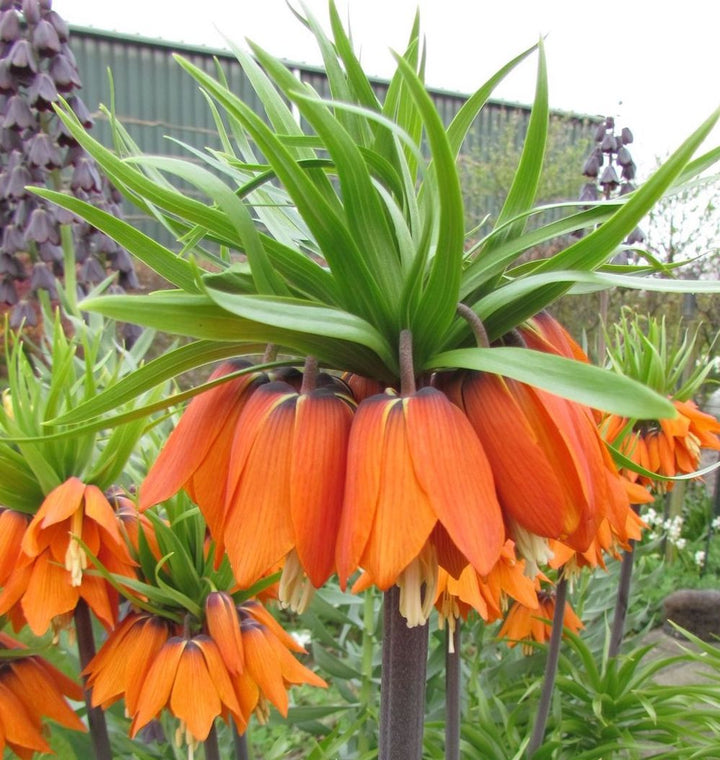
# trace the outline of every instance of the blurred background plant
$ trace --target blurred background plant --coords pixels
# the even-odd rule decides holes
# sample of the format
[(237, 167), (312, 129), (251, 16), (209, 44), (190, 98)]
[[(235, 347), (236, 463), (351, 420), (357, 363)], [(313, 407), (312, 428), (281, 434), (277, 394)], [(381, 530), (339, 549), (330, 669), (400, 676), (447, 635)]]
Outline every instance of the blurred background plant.
[[(52, 7), (51, 0), (4, 0), (0, 5), (0, 230), (0, 315), (8, 312), (10, 329), (37, 328), (43, 315), (37, 296), (41, 290), (57, 303), (57, 278), (62, 279), (67, 266), (73, 266), (79, 295), (84, 295), (114, 272), (116, 288), (133, 290), (139, 287), (132, 258), (117, 243), (82, 220), (29, 192), (28, 185), (66, 190), (116, 216), (121, 216), (120, 197), (84, 149), (80, 146), (54, 112), (53, 106), (62, 96), (85, 128), (90, 128), (94, 120), (78, 93), (83, 84), (71, 49), (68, 24)], [(137, 337), (137, 329), (127, 326), (125, 337), (131, 341)]]

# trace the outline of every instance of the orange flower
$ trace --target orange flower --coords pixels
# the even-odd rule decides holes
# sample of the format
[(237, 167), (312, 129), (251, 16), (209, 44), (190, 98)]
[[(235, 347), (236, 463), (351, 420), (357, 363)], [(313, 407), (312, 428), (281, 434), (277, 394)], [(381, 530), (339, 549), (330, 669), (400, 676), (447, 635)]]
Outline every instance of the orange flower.
[(249, 587), (292, 552), (289, 563), (297, 562), (316, 588), (323, 584), (335, 568), (334, 552), (344, 489), (347, 442), (354, 412), (346, 397), (338, 395), (331, 386), (300, 393), (284, 382), (272, 382), (258, 388), (248, 401), (238, 419), (231, 453), (227, 484), (227, 501), (223, 527), (226, 549), (239, 587)]
[(441, 381), (449, 396), (466, 414), (480, 440), (492, 467), (501, 506), (517, 539), (516, 525), (537, 536), (560, 538), (580, 550), (587, 548), (605, 514), (610, 488), (608, 466), (604, 447), (589, 411), (584, 407), (514, 380), (486, 373), (459, 372), (442, 377)]
[[(619, 451), (643, 468), (657, 474), (671, 477), (681, 474), (691, 474), (699, 468), (702, 448), (720, 450), (720, 423), (712, 415), (702, 412), (693, 401), (672, 401), (679, 415), (672, 419), (663, 419), (656, 423), (642, 422), (619, 441)], [(609, 443), (615, 444), (627, 425), (628, 420), (614, 415), (607, 415), (600, 424), (601, 433)], [(670, 491), (674, 485), (672, 481), (658, 481), (627, 468), (622, 471), (624, 476), (633, 482), (652, 487), (661, 492)]]
[[(217, 542), (221, 542), (225, 499), (226, 473), (229, 467), (230, 455), (237, 420), (245, 404), (259, 385), (268, 379), (263, 373), (253, 372), (233, 379), (200, 394), (192, 400), (169, 437), (141, 486), (139, 505), (141, 510), (168, 499), (183, 487), (201, 509), (211, 532)], [(213, 380), (248, 366), (244, 361), (223, 362), (209, 377)]]
[(52, 752), (43, 735), (42, 720), (48, 718), (73, 730), (86, 731), (85, 727), (65, 699), (81, 700), (83, 696), (81, 687), (39, 656), (15, 657), (5, 660), (1, 658), (2, 649), (23, 649), (23, 645), (0, 632), (0, 753), (7, 747), (20, 757), (30, 759), (37, 752)]
[[(508, 637), (508, 647), (514, 647), (519, 643), (523, 643), (523, 653), (532, 654), (535, 650), (529, 642), (545, 643), (550, 639), (552, 628), (552, 622), (555, 610), (555, 593), (543, 591), (538, 594), (538, 609), (529, 608), (519, 602), (513, 604), (498, 634), (498, 638)], [(584, 627), (581, 620), (577, 616), (568, 603), (566, 603), (564, 613), (563, 626), (575, 634)]]
[(120, 532), (116, 515), (100, 489), (93, 485), (86, 485), (76, 477), (71, 477), (48, 494), (23, 535), (16, 567), (8, 579), (0, 596), (0, 614), (7, 613), (18, 601), (28, 624), (36, 635), (43, 635), (55, 617), (73, 612), (80, 598), (84, 599), (104, 626), (110, 629), (117, 619), (118, 593), (101, 577), (84, 572), (93, 566), (78, 538), (100, 562), (111, 572), (134, 577), (134, 565)]
[(427, 387), (407, 397), (377, 395), (364, 400), (358, 407), (352, 427), (348, 448), (346, 489), (337, 552), (338, 570), (342, 586), (359, 566), (363, 568), (373, 583), (384, 590), (397, 583), (419, 601), (423, 584), (433, 587), (438, 565), (446, 567), (456, 578), (469, 563), (482, 575), (486, 575), (497, 561), (505, 539), (501, 512), (495, 493), (493, 476), (481, 445), (464, 415), (438, 389)]
[(281, 627), (259, 602), (249, 601), (237, 608), (230, 595), (224, 592), (210, 592), (205, 603), (205, 632), (192, 635), (173, 622), (147, 613), (130, 613), (111, 634), (84, 671), (93, 705), (106, 708), (124, 696), (127, 713), (132, 716), (131, 737), (166, 708), (181, 721), (177, 739), (191, 744), (205, 739), (215, 718), (232, 719), (242, 733), (254, 711), (265, 720), (268, 700), (286, 715), (288, 704), (287, 687), (295, 682), (326, 686), (325, 682), (295, 660), (290, 651), (305, 652)]
[(180, 721), (180, 734), (189, 744), (206, 739), (215, 718), (229, 711), (235, 715), (240, 714), (240, 707), (231, 684), (228, 672), (213, 640), (208, 636), (201, 634), (191, 638), (171, 637), (164, 643), (153, 659), (139, 694), (130, 730), (131, 738), (166, 706)]
[(525, 575), (525, 563), (521, 560), (517, 560), (512, 540), (507, 540), (500, 557), (486, 578), (480, 577), (472, 566), (467, 565), (457, 580), (445, 570), (440, 567), (435, 602), (439, 617), (439, 626), (442, 630), (447, 624), (450, 631), (454, 631), (459, 618), (466, 619), (471, 609), (475, 610), (485, 622), (492, 622), (502, 617), (507, 605), (507, 598), (511, 597), (530, 608), (536, 608), (538, 604), (534, 581)]
[(91, 692), (92, 705), (105, 709), (124, 696), (128, 713), (133, 714), (137, 708), (137, 703), (151, 665), (160, 650), (170, 637), (177, 633), (177, 628), (172, 622), (152, 614), (130, 612), (112, 632), (83, 672), (87, 679), (86, 683)]

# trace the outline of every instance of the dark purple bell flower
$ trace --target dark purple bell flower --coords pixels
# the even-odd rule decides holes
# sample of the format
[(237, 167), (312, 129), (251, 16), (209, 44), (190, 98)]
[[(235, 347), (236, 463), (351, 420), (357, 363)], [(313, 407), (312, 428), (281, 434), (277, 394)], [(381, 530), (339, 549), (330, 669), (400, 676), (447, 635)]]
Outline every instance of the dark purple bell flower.
[(10, 329), (17, 330), (24, 326), (36, 327), (38, 323), (38, 317), (35, 308), (27, 300), (23, 299), (13, 306), (10, 312), (9, 323)]
[(33, 265), (33, 272), (31, 277), (30, 286), (34, 293), (39, 289), (46, 290), (49, 294), (51, 299), (57, 298), (56, 282), (53, 274), (44, 262), (39, 262)]
[(52, 104), (58, 100), (58, 93), (55, 84), (50, 76), (46, 73), (40, 72), (35, 77), (28, 90), (27, 96), (30, 105), (41, 111), (52, 110)]
[(607, 188), (608, 187), (613, 189), (620, 184), (616, 169), (611, 165), (609, 165), (604, 168), (599, 180), (600, 184)]
[(59, 53), (52, 58), (50, 62), (49, 72), (59, 92), (69, 92), (74, 89), (82, 86), (76, 68), (65, 54)]
[(5, 116), (2, 124), (3, 128), (21, 131), (35, 126), (36, 122), (36, 118), (27, 102), (22, 95), (13, 95), (8, 101), (5, 112)]
[(18, 299), (17, 291), (13, 279), (7, 278), (0, 281), (0, 302), (9, 305), (13, 305), (17, 303)]
[(37, 0), (23, 0), (22, 5), (22, 11), (27, 23), (31, 25), (37, 24), (41, 18), (41, 8)]
[(62, 262), (64, 256), (62, 246), (54, 244), (50, 242), (45, 242), (38, 245), (38, 252), (41, 259), (48, 263), (58, 264)]
[(81, 98), (76, 95), (72, 95), (67, 100), (69, 105), (84, 128), (88, 129), (92, 127), (94, 123), (93, 119), (87, 107)]
[(48, 170), (59, 168), (63, 165), (60, 152), (57, 146), (47, 133), (43, 132), (38, 132), (26, 145), (26, 156), (28, 161), (31, 166), (41, 167)]
[(69, 38), (69, 27), (67, 23), (59, 14), (54, 11), (50, 10), (45, 17), (53, 26), (61, 42), (66, 43)]
[[(2, 247), (3, 255), (27, 250), (27, 246), (25, 241), (25, 237), (22, 230), (16, 224), (9, 224), (4, 227), (2, 237)], [(0, 272), (8, 272), (9, 270), (0, 268)]]
[(14, 42), (20, 38), (21, 34), (21, 28), (20, 19), (17, 13), (13, 8), (0, 13), (0, 39), (4, 42)]
[(0, 255), (0, 274), (4, 274), (9, 276), (14, 279), (24, 279), (25, 273), (21, 262), (14, 256), (7, 252), (3, 251)]
[(73, 191), (82, 190), (86, 192), (100, 192), (102, 186), (100, 176), (93, 162), (90, 158), (80, 158), (75, 165), (71, 179), (70, 186)]
[(106, 278), (107, 274), (104, 268), (98, 260), (92, 256), (88, 256), (80, 268), (78, 274), (78, 280), (84, 283), (97, 284), (101, 282)]
[(28, 193), (25, 187), (32, 183), (32, 178), (28, 169), (24, 166), (17, 166), (12, 171), (9, 176), (6, 189), (5, 197), (17, 200), (26, 197)]
[(61, 51), (61, 42), (58, 33), (53, 25), (49, 20), (41, 19), (34, 28), (32, 34), (32, 42), (41, 57), (49, 57), (55, 55)]
[(0, 94), (10, 94), (18, 91), (18, 84), (13, 74), (10, 69), (9, 62), (5, 59), (0, 59)]
[(32, 75), (36, 74), (38, 70), (34, 52), (31, 44), (29, 40), (21, 38), (14, 42), (10, 50), (6, 56), (11, 70), (16, 75)]
[(28, 242), (32, 241), (38, 244), (48, 242), (56, 245), (60, 245), (60, 233), (55, 219), (49, 211), (42, 207), (37, 207), (31, 214), (25, 233), (25, 238)]

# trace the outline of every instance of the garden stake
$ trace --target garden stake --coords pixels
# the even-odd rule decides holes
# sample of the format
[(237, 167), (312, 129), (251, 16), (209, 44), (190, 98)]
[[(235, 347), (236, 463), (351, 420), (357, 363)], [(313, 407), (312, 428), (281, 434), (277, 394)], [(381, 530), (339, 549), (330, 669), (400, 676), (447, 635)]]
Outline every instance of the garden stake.
[(567, 580), (561, 576), (556, 587), (556, 597), (551, 636), (548, 651), (544, 680), (535, 723), (527, 751), (529, 760), (543, 743), (554, 687), (558, 664), (562, 634), (567, 592)]
[(247, 731), (242, 734), (239, 733), (234, 722), (233, 721), (232, 728), (233, 741), (236, 760), (249, 760), (249, 755), (247, 741)]
[[(84, 691), (88, 717), (89, 728), (94, 749), (95, 760), (112, 760), (112, 754), (104, 711), (99, 707), (92, 707), (90, 693), (84, 686)], [(84, 600), (80, 599), (75, 609), (74, 618), (81, 669), (85, 669), (95, 655), (95, 645), (92, 627), (92, 623), (88, 607)]]

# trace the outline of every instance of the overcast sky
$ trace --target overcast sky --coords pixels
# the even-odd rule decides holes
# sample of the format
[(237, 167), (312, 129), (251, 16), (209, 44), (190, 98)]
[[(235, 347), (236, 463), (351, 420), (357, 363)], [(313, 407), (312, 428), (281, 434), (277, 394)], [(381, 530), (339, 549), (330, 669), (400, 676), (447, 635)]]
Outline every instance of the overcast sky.
[[(629, 126), (636, 136), (633, 154), (644, 174), (654, 165), (654, 157), (668, 154), (720, 104), (720, 68), (718, 48), (718, 14), (715, 0), (685, 0), (671, 3), (664, 0), (492, 0), (336, 0), (343, 18), (349, 19), (354, 42), (368, 73), (388, 78), (394, 67), (388, 49), (402, 50), (408, 36), (415, 10), (419, 8), (428, 48), (427, 81), (430, 86), (468, 94), (483, 83), (496, 69), (541, 37), (546, 35), (551, 107), (586, 114), (614, 115), (621, 126)], [(248, 37), (278, 57), (317, 65), (321, 61), (311, 35), (299, 25), (283, 0), (54, 0), (53, 7), (71, 24), (213, 47), (224, 47), (223, 33), (239, 44)], [(496, 92), (497, 97), (529, 104), (533, 97), (535, 61), (523, 63), (522, 70)], [(327, 20), (327, 0), (307, 0), (306, 4), (319, 19)], [(716, 129), (714, 143), (720, 142), (720, 133)]]

